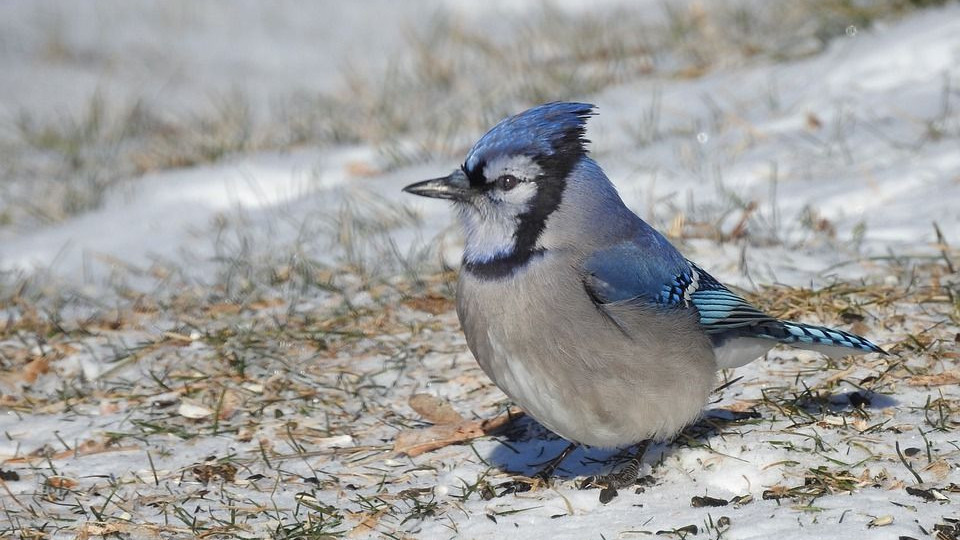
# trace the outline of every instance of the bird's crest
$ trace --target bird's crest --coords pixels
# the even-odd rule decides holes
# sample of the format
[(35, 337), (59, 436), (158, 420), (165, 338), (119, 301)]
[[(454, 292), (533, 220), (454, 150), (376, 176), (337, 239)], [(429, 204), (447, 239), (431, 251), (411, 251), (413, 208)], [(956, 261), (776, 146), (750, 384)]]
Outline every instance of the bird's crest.
[(537, 161), (549, 160), (551, 158), (562, 157), (564, 161), (574, 161), (586, 153), (586, 145), (589, 141), (585, 137), (587, 119), (594, 114), (595, 105), (575, 102), (553, 102), (535, 107), (501, 121), (490, 130), (476, 143), (467, 156), (463, 169), (472, 180), (482, 170), (485, 163), (497, 156), (519, 154), (526, 155)]

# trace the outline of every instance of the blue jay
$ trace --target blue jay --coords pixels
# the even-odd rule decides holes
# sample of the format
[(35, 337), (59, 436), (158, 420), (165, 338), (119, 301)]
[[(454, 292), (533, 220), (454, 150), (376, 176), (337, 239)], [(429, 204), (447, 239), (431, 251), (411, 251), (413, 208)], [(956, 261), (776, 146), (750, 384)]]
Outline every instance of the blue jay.
[[(780, 320), (760, 311), (678, 252), (667, 239), (627, 208), (600, 166), (586, 152), (585, 125), (595, 106), (581, 103), (555, 102), (536, 107), (499, 122), (474, 145), (460, 169), (445, 177), (418, 182), (403, 188), (409, 194), (451, 200), (465, 231), (465, 246), (457, 290), (457, 313), (469, 347), (482, 369), (513, 401), (544, 426), (571, 442), (609, 448), (671, 437), (697, 417), (717, 381), (716, 370), (743, 366), (781, 343), (835, 355), (885, 352), (866, 339), (840, 330)], [(572, 445), (558, 459), (564, 459)]]

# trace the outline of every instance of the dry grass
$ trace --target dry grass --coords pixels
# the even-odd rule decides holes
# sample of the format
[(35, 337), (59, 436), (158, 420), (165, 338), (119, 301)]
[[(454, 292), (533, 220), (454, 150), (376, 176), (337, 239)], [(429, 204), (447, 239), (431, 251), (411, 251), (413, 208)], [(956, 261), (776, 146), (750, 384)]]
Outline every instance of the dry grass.
[[(0, 380), (15, 391), (4, 395), (3, 406), (10, 414), (59, 416), (70, 423), (94, 414), (118, 419), (111, 428), (77, 440), (57, 439), (4, 461), (2, 468), (40, 486), (39, 491), (3, 497), (3, 511), (8, 519), (3, 534), (43, 538), (69, 531), (81, 535), (152, 531), (182, 537), (243, 534), (250, 520), (275, 519), (273, 537), (314, 537), (339, 531), (345, 516), (385, 508), (426, 513), (418, 494), (388, 502), (358, 497), (359, 510), (320, 503), (311, 493), (340, 483), (319, 471), (307, 477), (287, 471), (284, 463), (313, 456), (350, 461), (385, 455), (391, 444), (352, 444), (371, 439), (366, 433), (384, 420), (389, 425), (410, 426), (410, 420), (397, 417), (384, 397), (391, 387), (381, 380), (385, 375), (396, 381), (407, 365), (422, 353), (423, 339), (397, 339), (442, 328), (430, 313), (450, 311), (442, 275), (420, 284), (365, 289), (362, 296), (376, 299), (358, 306), (360, 291), (349, 287), (337, 291), (340, 282), (361, 282), (343, 275), (331, 275), (328, 282), (312, 284), (307, 295), (319, 306), (307, 310), (277, 299), (250, 300), (244, 304), (217, 301), (226, 291), (215, 289), (202, 298), (186, 292), (163, 298), (126, 298), (119, 308), (93, 311), (83, 319), (71, 319), (38, 297), (28, 298), (28, 287), (6, 292), (0, 307), (8, 316), (0, 331)], [(115, 452), (138, 466), (109, 478), (66, 476), (57, 464)], [(179, 462), (170, 442), (199, 440), (225, 437), (250, 450), (234, 454), (218, 454), (192, 464)], [(88, 351), (103, 370), (94, 381), (69, 371), (69, 358)], [(212, 490), (218, 494), (220, 508), (207, 517), (200, 517), (191, 501)], [(274, 500), (272, 492), (278, 482), (303, 485), (294, 499)], [(145, 525), (138, 510), (143, 504), (150, 508), (152, 526)], [(327, 450), (333, 440), (352, 448)], [(373, 356), (378, 366), (354, 360)]]
[(242, 96), (229, 96), (220, 107), (203, 116), (176, 118), (163, 117), (139, 102), (128, 105), (109, 104), (99, 95), (94, 95), (81, 115), (53, 120), (39, 120), (22, 113), (15, 121), (15, 139), (0, 142), (0, 152), (9, 158), (4, 174), (6, 203), (2, 209), (8, 222), (22, 224), (57, 222), (99, 207), (107, 193), (124, 181), (153, 171), (202, 164), (257, 147), (252, 134), (252, 122)]
[[(629, 10), (571, 14), (548, 7), (521, 20), (508, 21), (493, 34), (440, 14), (423, 32), (412, 34), (385, 74), (370, 77), (346, 71), (342, 92), (319, 95), (300, 92), (275, 98), (277, 104), (257, 121), (244, 94), (215, 95), (202, 113), (173, 115), (152, 109), (143, 102), (108, 103), (95, 94), (84, 111), (52, 120), (21, 115), (13, 121), (13, 137), (0, 142), (3, 165), (0, 188), (6, 202), (0, 208), (0, 225), (29, 226), (38, 222), (55, 222), (100, 206), (107, 191), (125, 180), (152, 171), (208, 163), (245, 152), (324, 144), (363, 143), (377, 147), (381, 155), (379, 169), (391, 169), (441, 156), (460, 155), (477, 134), (505, 114), (531, 104), (592, 94), (610, 86), (642, 78), (690, 78), (716, 69), (750, 62), (789, 60), (819, 52), (830, 41), (852, 28), (867, 28), (876, 21), (897, 17), (914, 8), (943, 2), (897, 0), (863, 3), (835, 0), (781, 2), (663, 3), (659, 12), (645, 13)], [(63, 22), (55, 17), (48, 31), (49, 53), (59, 57), (72, 55), (61, 35)], [(931, 125), (931, 136), (937, 136), (944, 126)], [(639, 138), (649, 140), (658, 136), (654, 129)]]
[[(120, 291), (111, 306), (80, 296), (51, 298), (35, 285), (5, 283), (0, 301), (0, 379), (5, 388), (3, 409), (35, 423), (58, 419), (62, 427), (95, 419), (100, 428), (72, 435), (55, 432), (31, 438), (17, 431), (6, 436), (29, 441), (0, 467), (11, 479), (1, 507), (7, 522), (2, 534), (34, 538), (120, 534), (154, 534), (169, 537), (248, 537), (266, 533), (281, 538), (370, 533), (392, 535), (411, 534), (422, 521), (449, 520), (453, 528), (466, 503), (495, 496), (504, 474), (493, 467), (458, 493), (444, 495), (430, 486), (443, 467), (430, 458), (413, 463), (392, 454), (395, 433), (426, 425), (403, 403), (424, 382), (460, 391), (460, 408), (467, 402), (480, 417), (493, 417), (505, 403), (464, 352), (450, 297), (449, 274), (421, 274), (415, 279), (369, 280), (352, 266), (306, 273), (295, 297), (287, 294), (282, 281), (265, 282), (241, 302), (231, 301), (225, 282), (205, 290), (176, 284), (148, 295)], [(938, 484), (940, 461), (953, 451), (944, 443), (960, 426), (960, 401), (950, 392), (925, 402), (905, 401), (902, 414), (920, 413), (926, 424), (906, 428), (895, 410), (870, 408), (869, 401), (904, 394), (906, 388), (941, 388), (958, 380), (947, 367), (956, 361), (955, 343), (960, 327), (960, 304), (955, 273), (947, 268), (960, 254), (949, 249), (939, 258), (901, 258), (879, 261), (878, 278), (863, 282), (839, 282), (820, 290), (768, 287), (750, 297), (771, 313), (845, 326), (880, 339), (892, 355), (854, 364), (826, 360), (784, 372), (782, 385), (767, 384), (760, 399), (733, 402), (731, 410), (751, 412), (726, 420), (710, 417), (686, 431), (674, 445), (710, 449), (722, 441), (758, 429), (770, 430), (768, 445), (818, 465), (800, 470), (785, 464), (785, 481), (766, 490), (762, 498), (789, 501), (802, 512), (817, 511), (815, 503), (822, 496), (868, 489), (913, 489), (933, 498), (953, 488)], [(905, 448), (904, 461), (927, 483), (916, 489), (891, 472), (880, 434), (915, 428), (932, 442), (925, 448)], [(113, 458), (126, 465), (110, 476), (85, 476), (80, 470)], [(871, 448), (873, 458), (845, 461), (843, 447)], [(76, 370), (79, 357), (97, 368), (88, 375)], [(285, 269), (257, 270), (257, 275), (280, 275)], [(443, 369), (458, 357), (466, 362), (456, 369)], [(468, 446), (453, 453), (472, 454)]]

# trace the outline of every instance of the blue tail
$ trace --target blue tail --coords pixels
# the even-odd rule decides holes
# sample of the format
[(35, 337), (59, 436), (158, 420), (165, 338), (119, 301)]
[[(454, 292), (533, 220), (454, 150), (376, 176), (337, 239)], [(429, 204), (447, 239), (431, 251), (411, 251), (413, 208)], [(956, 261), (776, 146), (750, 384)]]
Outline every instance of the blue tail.
[(883, 354), (888, 354), (884, 350), (863, 337), (843, 331), (825, 327), (785, 321), (778, 321), (783, 330), (781, 335), (770, 335), (780, 342), (804, 348), (834, 347), (857, 350), (866, 353), (872, 352)]

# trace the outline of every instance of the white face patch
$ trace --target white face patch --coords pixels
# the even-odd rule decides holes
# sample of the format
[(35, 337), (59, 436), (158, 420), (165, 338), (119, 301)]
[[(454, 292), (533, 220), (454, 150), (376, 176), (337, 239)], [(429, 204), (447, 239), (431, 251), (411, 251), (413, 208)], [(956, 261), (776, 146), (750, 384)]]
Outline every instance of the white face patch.
[[(483, 174), (489, 189), (469, 203), (458, 205), (459, 214), (466, 234), (465, 261), (473, 263), (482, 263), (512, 253), (515, 247), (515, 235), (520, 222), (520, 216), (529, 210), (530, 203), (536, 195), (538, 187), (534, 180), (543, 173), (541, 167), (529, 157), (521, 155), (499, 157), (487, 163), (483, 170)], [(497, 186), (497, 178), (509, 175), (519, 180), (510, 190), (502, 189)]]
[(521, 180), (531, 181), (542, 173), (542, 169), (537, 163), (527, 156), (523, 155), (513, 155), (511, 156), (502, 156), (488, 162), (483, 170), (483, 175), (489, 182), (493, 182), (499, 177), (505, 175), (511, 175)]
[(529, 157), (522, 155), (514, 155), (512, 156), (502, 156), (490, 161), (483, 169), (483, 173), (488, 185), (496, 185), (498, 178), (505, 176), (515, 177), (519, 182), (515, 187), (509, 190), (495, 188), (487, 192), (488, 197), (495, 202), (515, 206), (513, 214), (519, 215), (528, 209), (528, 204), (536, 194), (537, 186), (533, 182), (542, 172), (541, 167)]
[(517, 227), (517, 221), (513, 216), (500, 212), (492, 211), (490, 201), (480, 201), (478, 205), (458, 204), (457, 208), (465, 233), (465, 244), (464, 257), (467, 262), (476, 263), (487, 262), (501, 256), (508, 255), (513, 251), (515, 239), (514, 234)]

